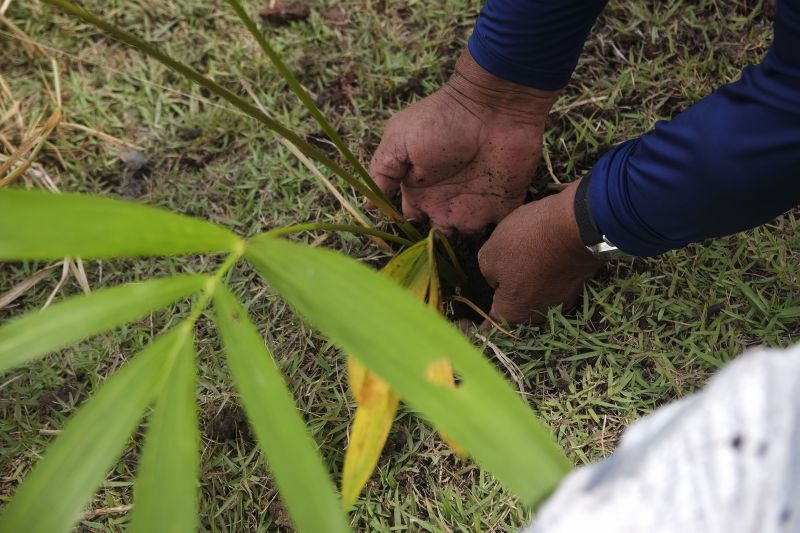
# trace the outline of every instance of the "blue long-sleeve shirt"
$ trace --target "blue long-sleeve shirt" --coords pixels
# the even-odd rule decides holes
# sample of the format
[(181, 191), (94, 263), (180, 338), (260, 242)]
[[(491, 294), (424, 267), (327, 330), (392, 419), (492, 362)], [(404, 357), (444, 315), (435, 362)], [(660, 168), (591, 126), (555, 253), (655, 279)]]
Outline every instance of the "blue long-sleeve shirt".
[[(800, 203), (800, 0), (778, 0), (774, 25), (774, 40), (761, 64), (744, 68), (740, 80), (727, 84), (670, 120), (659, 122), (651, 132), (621, 144), (602, 156), (592, 170), (588, 197), (591, 212), (600, 232), (628, 254), (650, 256), (710, 238), (726, 235), (762, 224)], [(472, 56), (482, 67), (501, 78), (535, 88), (553, 90), (563, 87), (569, 80), (591, 27), (607, 0), (487, 0), (468, 45)]]

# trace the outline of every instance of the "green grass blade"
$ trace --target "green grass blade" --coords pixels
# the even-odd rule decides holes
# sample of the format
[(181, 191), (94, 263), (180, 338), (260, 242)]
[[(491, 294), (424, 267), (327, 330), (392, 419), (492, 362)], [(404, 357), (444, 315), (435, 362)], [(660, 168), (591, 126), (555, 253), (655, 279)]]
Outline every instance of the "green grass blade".
[[(569, 469), (569, 462), (549, 431), (488, 361), (446, 320), (381, 275), (356, 261), (339, 253), (303, 246), (264, 235), (249, 241), (245, 255), (263, 277), (306, 319), (348, 353), (353, 355), (391, 385), (403, 399), (432, 421), (439, 429), (464, 447), (469, 454), (526, 504), (535, 504), (552, 490)], [(449, 358), (463, 382), (454, 390), (431, 382), (426, 377), (429, 366)]]
[(292, 92), (297, 96), (322, 129), (358, 174), (363, 182), (377, 195), (387, 203), (389, 201), (334, 128), (318, 108), (308, 93), (297, 81), (290, 70), (268, 42), (256, 24), (243, 8), (238, 0), (225, 0), (233, 8), (248, 30), (258, 43), (265, 54), (287, 83)]
[(196, 408), (196, 393), (197, 381), (195, 355), (191, 335), (177, 354), (168, 378), (161, 388), (150, 423), (140, 461), (134, 492), (134, 504), (129, 531), (146, 533), (157, 532), (188, 532), (197, 530), (199, 508), (198, 475), (199, 471), (200, 441)]
[(125, 285), (96, 291), (88, 295), (77, 296), (56, 304), (42, 311), (32, 311), (0, 327), (0, 372), (82, 339), (144, 316), (178, 299), (201, 290), (210, 278), (199, 275), (181, 275)]
[(234, 251), (241, 248), (241, 239), (228, 230), (218, 225), (141, 204), (86, 195), (64, 194), (16, 189), (0, 189), (0, 228), (4, 228), (0, 236), (0, 260), (57, 259), (65, 257), (100, 258), (187, 254), (222, 251)]
[(276, 365), (256, 329), (250, 321), (246, 312), (224, 286), (219, 286), (214, 295), (217, 323), (227, 355), (229, 367), (245, 408), (249, 421), (266, 456), (283, 500), (298, 530), (306, 533), (349, 531), (336, 492), (314, 442), (308, 432)]
[(107, 472), (112, 467), (154, 396), (161, 381), (165, 363), (186, 341), (189, 329), (182, 327), (159, 338), (112, 377), (76, 413), (13, 495), (13, 499), (0, 515), (0, 532), (50, 533), (69, 532)]

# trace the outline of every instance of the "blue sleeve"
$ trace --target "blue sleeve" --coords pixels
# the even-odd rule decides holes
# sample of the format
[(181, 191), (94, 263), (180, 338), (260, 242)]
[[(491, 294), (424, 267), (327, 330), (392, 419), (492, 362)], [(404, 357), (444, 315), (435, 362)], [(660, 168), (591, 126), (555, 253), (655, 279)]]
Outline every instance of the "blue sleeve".
[(706, 239), (730, 234), (762, 224), (800, 203), (800, 0), (778, 0), (774, 29), (774, 40), (761, 64), (745, 68), (739, 80), (724, 86), (679, 114), (671, 121), (658, 123), (651, 132), (620, 145), (602, 157), (593, 168), (589, 188), (590, 208), (599, 230), (621, 249), (633, 255), (650, 256)]
[(566, 85), (576, 65), (585, 40), (594, 22), (606, 4), (608, 0), (487, 0), (481, 12), (468, 45), (471, 54), (477, 63), (492, 74), (509, 81), (544, 90), (557, 90)]

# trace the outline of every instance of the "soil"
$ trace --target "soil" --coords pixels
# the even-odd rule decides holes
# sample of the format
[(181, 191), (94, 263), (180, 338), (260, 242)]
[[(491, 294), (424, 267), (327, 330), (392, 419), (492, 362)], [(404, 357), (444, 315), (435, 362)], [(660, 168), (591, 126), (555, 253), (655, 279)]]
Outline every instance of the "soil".
[(54, 411), (61, 411), (65, 406), (69, 406), (74, 402), (79, 401), (82, 395), (82, 390), (72, 383), (68, 383), (64, 385), (43, 394), (39, 400), (38, 405), (39, 409), (47, 412)]
[[(443, 284), (444, 297), (449, 297), (455, 294), (459, 294), (471, 301), (488, 314), (491, 308), (494, 291), (484, 278), (479, 268), (477, 256), (479, 250), (488, 239), (495, 226), (491, 226), (475, 234), (468, 234), (458, 233), (449, 238), (451, 244), (468, 279), (458, 287), (453, 287), (448, 283)], [(452, 315), (455, 320), (465, 318), (478, 323), (483, 322), (483, 317), (462, 302), (452, 301)]]
[(237, 404), (228, 402), (220, 411), (217, 405), (209, 404), (203, 409), (202, 424), (203, 431), (207, 436), (216, 441), (221, 442), (231, 441), (240, 437), (246, 441), (251, 441), (252, 437), (243, 408)]
[(102, 171), (96, 176), (99, 182), (112, 189), (125, 198), (135, 199), (140, 197), (147, 192), (149, 178), (151, 173), (150, 158), (145, 154), (139, 151), (121, 152), (118, 162), (111, 168)]
[(329, 25), (335, 27), (342, 27), (348, 25), (350, 22), (349, 12), (340, 4), (336, 4), (322, 12), (322, 19)]
[(268, 509), (269, 515), (275, 525), (284, 528), (292, 528), (294, 525), (286, 508), (282, 501), (278, 498), (275, 498), (269, 505)]
[(391, 84), (381, 92), (380, 99), (383, 104), (394, 104), (397, 102), (408, 102), (414, 97), (425, 96), (426, 92), (421, 76), (412, 76), (404, 83), (395, 86)]
[(330, 106), (338, 112), (343, 112), (351, 107), (358, 87), (358, 81), (356, 73), (349, 69), (321, 91), (315, 102), (318, 107)]
[[(456, 294), (468, 299), (488, 314), (492, 303), (493, 291), (482, 275), (478, 263), (477, 256), (478, 252), (494, 230), (494, 225), (490, 225), (479, 233), (468, 234), (464, 233), (456, 233), (448, 238), (466, 276), (466, 280), (459, 285), (454, 285), (442, 275), (442, 291), (445, 302)], [(452, 312), (449, 316), (452, 320), (467, 319), (480, 324), (484, 318), (462, 302), (451, 301)], [(414, 223), (415, 228), (425, 236), (430, 230), (430, 222), (426, 220)]]
[(270, 0), (267, 4), (259, 13), (260, 18), (266, 23), (274, 25), (286, 25), (292, 22), (306, 20), (310, 15), (310, 3), (306, 0), (287, 1), (279, 0)]
[(194, 127), (192, 128), (182, 128), (178, 130), (177, 136), (180, 140), (187, 141), (191, 141), (200, 138), (204, 133), (201, 127)]

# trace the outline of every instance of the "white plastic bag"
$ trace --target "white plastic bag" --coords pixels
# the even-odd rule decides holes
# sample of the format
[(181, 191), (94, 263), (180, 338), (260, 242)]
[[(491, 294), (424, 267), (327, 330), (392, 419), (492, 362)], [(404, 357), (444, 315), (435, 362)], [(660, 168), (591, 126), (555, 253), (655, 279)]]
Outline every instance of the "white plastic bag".
[(749, 351), (723, 369), (701, 392), (664, 407), (634, 424), (626, 432), (616, 452), (602, 462), (580, 468), (566, 478), (526, 531), (532, 533), (775, 533), (800, 532), (800, 348), (799, 344), (785, 351), (761, 349)]

